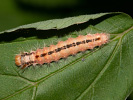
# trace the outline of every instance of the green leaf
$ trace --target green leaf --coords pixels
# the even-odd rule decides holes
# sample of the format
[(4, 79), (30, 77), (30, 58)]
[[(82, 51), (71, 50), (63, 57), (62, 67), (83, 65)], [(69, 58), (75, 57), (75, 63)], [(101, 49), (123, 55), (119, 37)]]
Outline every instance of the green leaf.
[[(12, 29), (1, 32), (0, 37), (0, 71), (0, 99), (21, 100), (29, 100), (33, 99), (38, 100), (96, 100), (123, 100), (127, 98), (133, 89), (133, 67), (132, 69), (133, 61), (133, 19), (129, 15), (122, 13), (99, 13), (101, 14), (84, 15), (80, 16), (61, 19), (57, 19), (39, 22), (22, 26)], [(102, 33), (102, 32), (110, 34), (110, 41), (103, 46), (90, 51), (88, 50), (84, 53), (79, 53), (75, 56), (70, 56), (66, 59), (62, 59), (57, 62), (59, 63), (53, 62), (49, 65), (45, 64), (41, 66), (31, 66), (24, 70), (19, 69), (15, 64), (14, 60), (15, 54), (22, 52), (27, 52), (31, 50), (37, 50), (33, 48), (43, 48), (45, 42), (46, 46), (53, 44), (57, 44), (57, 39), (65, 41), (69, 37), (76, 37), (81, 34), (82, 35), (98, 33)]]

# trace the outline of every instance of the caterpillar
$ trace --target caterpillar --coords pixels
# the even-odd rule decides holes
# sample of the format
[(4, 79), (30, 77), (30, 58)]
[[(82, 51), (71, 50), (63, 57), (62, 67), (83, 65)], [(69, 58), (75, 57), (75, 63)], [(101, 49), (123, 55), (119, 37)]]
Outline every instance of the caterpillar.
[(40, 64), (41, 65), (45, 63), (49, 63), (48, 64), (54, 61), (57, 61), (62, 58), (66, 58), (70, 55), (75, 55), (76, 53), (85, 51), (89, 49), (92, 49), (98, 46), (100, 46), (104, 44), (108, 43), (109, 39), (109, 34), (103, 33), (98, 33), (94, 34), (88, 34), (84, 36), (82, 35), (77, 36), (79, 37), (73, 38), (69, 38), (65, 41), (60, 41), (55, 45), (50, 45), (49, 47), (45, 47), (42, 49), (38, 49), (35, 51), (29, 52), (31, 53), (26, 52), (19, 54), (18, 53), (15, 57), (15, 63), (16, 65), (21, 67), (21, 69), (27, 68), (28, 67), (32, 65)]

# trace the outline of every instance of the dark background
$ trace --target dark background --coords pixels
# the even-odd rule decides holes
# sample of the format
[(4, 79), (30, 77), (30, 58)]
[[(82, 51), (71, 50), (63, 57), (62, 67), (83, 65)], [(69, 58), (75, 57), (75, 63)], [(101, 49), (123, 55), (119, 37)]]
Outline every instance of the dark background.
[(61, 0), (1, 0), (0, 5), (0, 31), (3, 31), (12, 28), (22, 25), (40, 21), (44, 21), (44, 20), (60, 18), (75, 16), (87, 14), (92, 14), (106, 12), (123, 12), (128, 14), (133, 17), (133, 10), (132, 3), (133, 5), (133, 0), (113, 0), (109, 1), (109, 0), (104, 1), (100, 0)]
[[(106, 12), (123, 12), (129, 14), (132, 18), (133, 16), (133, 0), (109, 0), (104, 1), (100, 0), (67, 0), (1, 0), (0, 3), (0, 31), (9, 30), (7, 29), (13, 28), (18, 26), (35, 22), (42, 21), (50, 19), (64, 18), (67, 17), (82, 15), (87, 14), (92, 14)], [(128, 100), (133, 100), (133, 92), (128, 98)]]

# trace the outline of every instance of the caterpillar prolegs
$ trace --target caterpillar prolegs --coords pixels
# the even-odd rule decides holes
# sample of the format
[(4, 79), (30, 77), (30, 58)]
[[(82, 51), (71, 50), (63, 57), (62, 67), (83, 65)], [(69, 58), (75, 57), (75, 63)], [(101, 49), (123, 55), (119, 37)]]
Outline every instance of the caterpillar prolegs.
[(25, 52), (26, 53), (16, 55), (15, 58), (15, 63), (16, 65), (21, 67), (21, 69), (23, 69), (29, 66), (39, 64), (41, 65), (45, 63), (51, 63), (53, 61), (57, 61), (62, 58), (66, 58), (70, 55), (74, 55), (79, 52), (85, 51), (89, 49), (92, 49), (97, 46), (100, 46), (107, 43), (109, 39), (109, 34), (103, 33), (97, 33), (95, 34), (88, 34), (84, 36), (82, 35), (80, 35), (76, 38), (68, 38), (68, 40), (64, 41), (60, 41), (55, 45), (50, 45), (49, 47), (45, 47), (42, 49), (38, 49), (35, 51), (33, 51), (29, 53)]

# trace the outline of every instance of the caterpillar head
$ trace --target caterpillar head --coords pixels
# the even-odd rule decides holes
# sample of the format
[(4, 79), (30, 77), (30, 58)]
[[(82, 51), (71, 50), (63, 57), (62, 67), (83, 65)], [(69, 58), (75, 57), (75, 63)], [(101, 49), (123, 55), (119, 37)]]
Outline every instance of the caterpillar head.
[(16, 55), (15, 58), (15, 63), (17, 66), (21, 66), (21, 55)]

